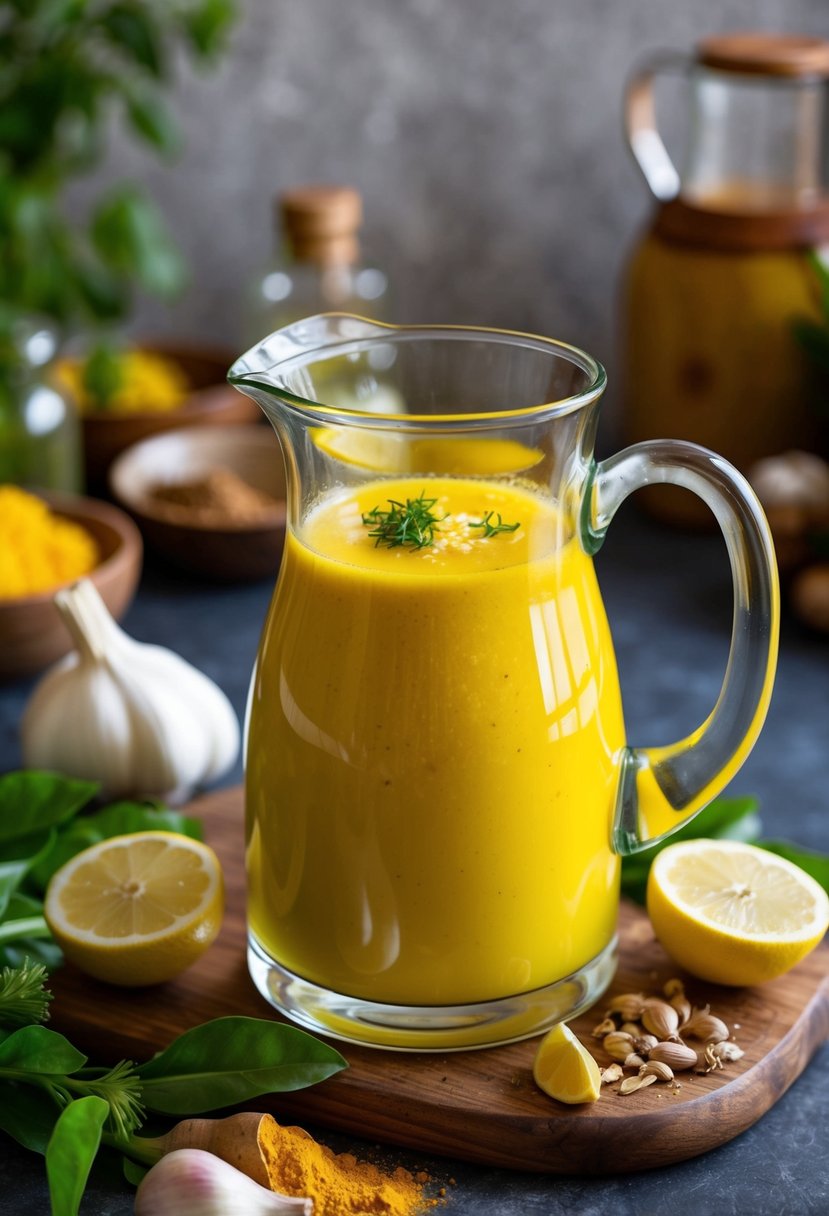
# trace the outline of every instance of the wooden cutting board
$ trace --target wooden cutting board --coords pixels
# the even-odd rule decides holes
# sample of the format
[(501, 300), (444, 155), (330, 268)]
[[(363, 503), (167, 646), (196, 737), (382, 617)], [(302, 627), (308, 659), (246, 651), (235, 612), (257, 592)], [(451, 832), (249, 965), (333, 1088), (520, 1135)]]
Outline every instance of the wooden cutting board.
[[(255, 1099), (253, 1109), (273, 1111), (281, 1121), (305, 1121), (360, 1137), (478, 1163), (539, 1172), (597, 1174), (635, 1171), (691, 1158), (731, 1139), (757, 1121), (792, 1084), (829, 1033), (829, 947), (824, 945), (786, 976), (757, 989), (725, 989), (684, 977), (692, 1004), (711, 1003), (712, 1011), (729, 1023), (746, 1055), (723, 1071), (704, 1075), (681, 1073), (678, 1091), (660, 1082), (625, 1097), (609, 1086), (592, 1106), (568, 1107), (551, 1100), (533, 1084), (531, 1071), (537, 1040), (491, 1049), (445, 1054), (412, 1054), (338, 1045), (351, 1066), (322, 1084), (294, 1094)], [(246, 972), (245, 949), (242, 793), (237, 789), (208, 796), (191, 805), (224, 866), (227, 888), (227, 913), (220, 937), (203, 958), (173, 982), (152, 989), (120, 990), (90, 980), (68, 965), (55, 974), (52, 1024), (101, 1064), (126, 1057), (142, 1061), (168, 1044), (177, 1034), (208, 1019), (226, 1015), (277, 1016), (256, 991)], [(622, 906), (620, 918), (620, 967), (610, 993), (659, 991), (664, 980), (680, 973), (655, 941), (645, 913), (633, 906)], [(603, 1065), (610, 1062), (590, 1032), (606, 1006), (606, 999), (572, 1024)]]

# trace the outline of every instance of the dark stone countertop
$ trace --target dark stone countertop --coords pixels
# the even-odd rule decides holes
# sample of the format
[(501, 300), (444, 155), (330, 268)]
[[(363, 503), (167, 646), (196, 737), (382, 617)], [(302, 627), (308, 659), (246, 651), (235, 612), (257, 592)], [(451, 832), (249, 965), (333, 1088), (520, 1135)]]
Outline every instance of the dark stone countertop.
[[(602, 1178), (537, 1176), (472, 1166), (385, 1149), (387, 1162), (427, 1169), (438, 1181), (456, 1180), (448, 1187), (447, 1216), (563, 1216), (574, 1212), (584, 1216), (643, 1216), (668, 1212), (676, 1216), (825, 1216), (829, 1209), (829, 1047), (824, 1046), (787, 1094), (752, 1128), (714, 1152), (672, 1167), (637, 1175)], [(713, 536), (685, 535), (663, 530), (629, 506), (623, 509), (597, 562), (616, 644), (631, 742), (657, 744), (683, 736), (706, 716), (716, 699), (725, 659), (730, 618), (729, 576), (722, 542)], [(764, 831), (819, 849), (829, 850), (826, 785), (829, 771), (829, 639), (808, 635), (786, 620), (774, 697), (762, 737), (727, 792), (758, 794)], [(137, 638), (173, 647), (224, 687), (241, 716), (257, 641), (269, 597), (267, 584), (231, 587), (186, 581), (148, 559), (140, 593), (123, 624)], [(42, 1161), (4, 1137), (0, 1142), (0, 1213), (16, 1216), (45, 1216), (49, 1208)], [(87, 1216), (124, 1216), (133, 1210), (132, 1192), (113, 1171), (96, 1167), (80, 1211)], [(19, 766), (17, 725), (32, 683), (27, 680), (0, 688), (0, 770)], [(315, 1129), (336, 1150), (361, 1144)], [(241, 779), (238, 769), (226, 779), (229, 785)]]

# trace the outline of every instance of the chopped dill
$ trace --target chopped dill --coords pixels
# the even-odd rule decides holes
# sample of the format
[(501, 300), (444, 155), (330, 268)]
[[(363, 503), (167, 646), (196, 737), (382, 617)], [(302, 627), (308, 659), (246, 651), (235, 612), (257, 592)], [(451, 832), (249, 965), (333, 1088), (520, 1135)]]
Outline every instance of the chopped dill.
[[(489, 537), (502, 532), (515, 532), (520, 526), (520, 521), (511, 524), (503, 523), (501, 514), (493, 511), (489, 511), (478, 521), (469, 521), (469, 527), (474, 528), (484, 528), (484, 537)], [(492, 523), (493, 515), (498, 522)]]
[(404, 502), (388, 498), (389, 510), (384, 510), (377, 506), (362, 516), (362, 524), (372, 528), (368, 536), (375, 538), (375, 547), (384, 546), (391, 548), (405, 546), (414, 549), (421, 549), (434, 543), (435, 526), (447, 516), (434, 515), (433, 510), (438, 498), (426, 498), (422, 492), (419, 497)]

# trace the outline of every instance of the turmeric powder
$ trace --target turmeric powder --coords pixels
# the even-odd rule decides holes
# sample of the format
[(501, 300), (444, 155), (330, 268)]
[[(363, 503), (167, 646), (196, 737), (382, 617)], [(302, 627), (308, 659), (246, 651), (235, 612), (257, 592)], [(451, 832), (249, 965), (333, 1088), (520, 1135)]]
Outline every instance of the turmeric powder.
[(139, 413), (165, 413), (179, 408), (187, 399), (189, 387), (186, 377), (180, 365), (170, 357), (150, 351), (130, 350), (116, 356), (115, 367), (119, 377), (105, 401), (94, 395), (87, 382), (85, 365), (81, 360), (63, 359), (56, 365), (56, 374), (61, 386), (71, 394), (81, 414), (88, 415), (103, 411), (116, 415), (129, 415)]
[(336, 1154), (317, 1142), (300, 1127), (281, 1126), (272, 1117), (264, 1117), (260, 1123), (258, 1133), (259, 1149), (267, 1171), (271, 1189), (290, 1196), (313, 1198), (315, 1216), (413, 1216), (435, 1206), (439, 1201), (425, 1196), (426, 1175), (416, 1176), (401, 1167), (388, 1174), (371, 1163), (359, 1161), (350, 1153)]
[(92, 535), (79, 524), (55, 514), (42, 499), (14, 485), (0, 485), (0, 601), (48, 592), (91, 571), (99, 560), (98, 548)]

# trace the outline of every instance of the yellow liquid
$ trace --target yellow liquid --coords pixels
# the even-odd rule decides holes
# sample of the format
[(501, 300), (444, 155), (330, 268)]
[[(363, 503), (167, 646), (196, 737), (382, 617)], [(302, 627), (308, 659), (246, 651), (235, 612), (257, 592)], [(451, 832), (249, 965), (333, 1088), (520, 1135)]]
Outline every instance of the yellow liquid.
[[(322, 987), (372, 1001), (420, 1005), (470, 1003), (529, 991), (563, 978), (593, 959), (613, 938), (618, 898), (618, 862), (609, 844), (623, 722), (614, 653), (591, 562), (569, 535), (568, 523), (534, 493), (481, 481), (435, 479), (377, 483), (321, 504), (286, 544), (278, 588), (267, 620), (251, 691), (247, 752), (247, 849), (250, 927), (263, 948), (282, 966)], [(424, 490), (444, 515), (434, 545), (419, 550), (376, 548), (360, 516), (390, 498), (418, 497)], [(492, 509), (520, 529), (486, 538), (468, 524)]]

